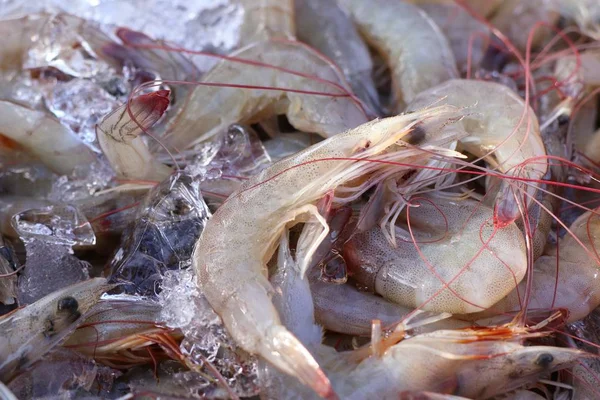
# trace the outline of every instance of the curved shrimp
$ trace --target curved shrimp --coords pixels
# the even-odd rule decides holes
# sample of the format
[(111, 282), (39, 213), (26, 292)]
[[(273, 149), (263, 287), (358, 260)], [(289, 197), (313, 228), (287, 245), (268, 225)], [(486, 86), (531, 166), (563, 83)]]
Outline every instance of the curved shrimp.
[(31, 365), (60, 342), (83, 321), (83, 316), (99, 299), (101, 295), (112, 287), (102, 278), (95, 278), (68, 287), (50, 294), (32, 304), (20, 309), (0, 319), (0, 377), (3, 381), (7, 382), (21, 370)]
[(378, 115), (383, 115), (377, 91), (372, 77), (373, 63), (368, 48), (359, 35), (352, 21), (346, 13), (336, 4), (335, 0), (295, 0), (296, 17), (298, 26), (298, 39), (310, 45), (328, 57), (340, 67), (355, 94), (366, 104), (372, 112)]
[(181, 337), (181, 333), (174, 331), (163, 326), (159, 323), (160, 307), (157, 303), (135, 299), (129, 300), (112, 300), (102, 301), (97, 304), (79, 327), (68, 338), (62, 346), (74, 350), (112, 367), (121, 368), (129, 368), (136, 365), (152, 363), (155, 357), (157, 358), (162, 354), (148, 354), (148, 348), (156, 343), (175, 341)]
[(367, 120), (362, 108), (349, 97), (349, 88), (335, 66), (305, 45), (289, 41), (268, 41), (253, 44), (239, 50), (226, 59), (221, 61), (202, 77), (201, 85), (192, 90), (188, 103), (174, 118), (165, 137), (166, 143), (171, 147), (181, 150), (207, 140), (217, 134), (226, 130), (229, 125), (236, 123), (252, 123), (273, 115), (285, 114), (294, 127), (303, 131), (316, 133), (328, 137), (359, 125)]
[(452, 1), (446, 2), (442, 2), (435, 0), (421, 1), (415, 2), (439, 27), (448, 39), (457, 63), (458, 68), (461, 73), (469, 73), (469, 67), (476, 69), (483, 59), (489, 42), (488, 38), (490, 31), (486, 25), (476, 19), (462, 7)]
[(600, 248), (600, 217), (596, 211), (588, 211), (577, 218), (569, 228), (571, 233), (560, 239), (557, 247), (559, 251), (550, 251), (536, 260), (532, 272), (532, 286), (527, 288), (527, 280), (523, 280), (519, 286), (489, 310), (468, 316), (472, 319), (480, 320), (499, 313), (507, 313), (520, 312), (523, 306), (522, 302), (526, 291), (530, 289), (528, 308), (536, 310), (565, 309), (569, 311), (567, 322), (572, 322), (582, 319), (600, 305), (600, 278), (597, 273), (600, 261), (597, 255)]
[[(507, 36), (521, 52), (526, 50), (528, 37), (527, 33), (538, 21), (543, 21), (552, 26), (559, 18), (559, 14), (547, 5), (551, 2), (544, 0), (505, 0), (494, 14), (490, 22)], [(533, 35), (531, 44), (534, 49), (546, 41), (553, 32), (547, 29), (539, 29)]]
[(448, 41), (439, 28), (426, 14), (416, 6), (399, 1), (376, 0), (371, 2), (366, 2), (359, 0), (338, 0), (338, 3), (350, 13), (357, 24), (361, 33), (367, 40), (371, 44), (381, 52), (389, 63), (392, 75), (392, 86), (396, 104), (396, 111), (402, 111), (405, 105), (409, 103), (421, 92), (448, 80), (459, 77), (454, 57)]
[(0, 101), (0, 131), (3, 136), (7, 137), (21, 145), (28, 153), (36, 157), (50, 169), (55, 172), (62, 175), (70, 175), (76, 171), (85, 172), (96, 162), (96, 156), (77, 136), (55, 119), (43, 112), (31, 109), (10, 101)]
[(348, 264), (349, 274), (365, 288), (406, 307), (420, 307), (424, 310), (464, 314), (480, 311), (488, 308), (512, 291), (526, 274), (527, 262), (524, 240), (516, 224), (512, 223), (500, 229), (493, 228), (493, 209), (471, 200), (449, 201), (433, 198), (415, 198), (414, 203), (419, 206), (407, 208), (406, 226), (395, 228), (401, 230), (396, 249), (390, 245), (379, 228), (354, 235), (344, 246), (344, 257)]
[(240, 39), (239, 46), (243, 46), (276, 38), (292, 40), (295, 39), (294, 0), (239, 0), (239, 3), (242, 7), (244, 11), (244, 18), (240, 30)]
[[(535, 180), (541, 180), (549, 168), (544, 145), (541, 138), (537, 119), (533, 111), (520, 97), (509, 88), (499, 83), (470, 80), (451, 80), (419, 94), (407, 108), (407, 111), (416, 111), (436, 102), (463, 108), (466, 114), (460, 123), (466, 134), (458, 140), (459, 147), (487, 162), (489, 166), (504, 174), (528, 179), (526, 190), (527, 198), (533, 198), (539, 185)], [(508, 177), (500, 183), (493, 179), (486, 180), (489, 189), (495, 188), (499, 191), (494, 200), (496, 216), (500, 224), (512, 222), (520, 216), (517, 201), (524, 196), (517, 195), (513, 187), (520, 187), (524, 184), (513, 183)], [(531, 204), (531, 200), (527, 200), (527, 204)]]
[[(350, 185), (339, 193), (360, 193), (382, 178), (380, 174), (394, 172), (407, 173), (412, 167), (359, 161), (369, 157), (388, 152), (389, 162), (400, 160), (411, 163), (426, 162), (434, 154), (395, 145), (407, 135), (415, 124), (428, 117), (446, 118), (456, 112), (443, 109), (431, 109), (415, 113), (371, 122), (330, 138), (273, 165), (249, 180), (219, 208), (207, 225), (195, 248), (193, 262), (200, 287), (234, 339), (246, 351), (259, 355), (286, 373), (296, 377), (324, 397), (333, 396), (329, 382), (312, 357), (297, 339), (283, 327), (270, 299), (271, 286), (265, 275), (266, 264), (275, 249), (279, 237), (285, 226), (303, 215), (313, 215), (326, 226), (314, 203), (330, 191)], [(321, 234), (309, 248), (308, 254), (312, 255), (322, 238)], [(371, 178), (365, 182), (353, 181), (368, 172)], [(301, 268), (306, 269), (306, 262)]]
[[(169, 176), (171, 169), (154, 159), (144, 141), (140, 136), (142, 132), (151, 127), (162, 116), (169, 104), (169, 91), (162, 90), (136, 97), (130, 102), (119, 107), (106, 116), (96, 127), (97, 140), (104, 154), (119, 178), (128, 179), (153, 180), (162, 180)], [(135, 122), (130, 116), (135, 116)]]

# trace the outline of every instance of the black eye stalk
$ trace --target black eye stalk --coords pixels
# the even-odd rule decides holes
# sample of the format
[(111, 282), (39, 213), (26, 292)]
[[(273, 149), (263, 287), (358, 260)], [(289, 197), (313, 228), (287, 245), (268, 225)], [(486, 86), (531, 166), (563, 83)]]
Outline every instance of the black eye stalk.
[(550, 366), (554, 360), (554, 357), (549, 353), (543, 353), (538, 356), (538, 357), (535, 362), (535, 363), (541, 367), (546, 368)]

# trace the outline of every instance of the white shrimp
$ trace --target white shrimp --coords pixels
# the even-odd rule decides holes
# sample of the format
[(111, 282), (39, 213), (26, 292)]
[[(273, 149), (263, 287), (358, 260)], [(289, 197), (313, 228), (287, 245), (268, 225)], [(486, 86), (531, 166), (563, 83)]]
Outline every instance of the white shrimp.
[(32, 304), (20, 309), (0, 320), (0, 378), (6, 382), (13, 378), (19, 371), (28, 367), (59, 343), (83, 321), (83, 316), (99, 299), (104, 292), (111, 289), (114, 285), (108, 285), (105, 278), (96, 278), (69, 286), (61, 290), (51, 293)]
[(370, 44), (379, 50), (387, 61), (390, 67), (392, 75), (392, 85), (395, 98), (397, 111), (402, 111), (405, 105), (411, 102), (418, 93), (453, 78), (459, 78), (454, 57), (448, 41), (439, 28), (424, 11), (413, 5), (398, 1), (377, 0), (369, 2), (358, 0), (338, 0), (339, 4), (351, 14), (358, 26), (360, 31)]
[(372, 75), (373, 71), (373, 63), (367, 46), (363, 41), (349, 16), (337, 5), (335, 0), (295, 0), (296, 17), (298, 26), (298, 39), (310, 45), (328, 57), (340, 67), (354, 92), (362, 100), (368, 105), (371, 112), (381, 115), (382, 113), (378, 95)]
[[(349, 274), (363, 286), (394, 302), (410, 308), (420, 307), (424, 310), (464, 314), (481, 311), (488, 308), (512, 291), (525, 275), (527, 264), (524, 238), (514, 222), (500, 229), (494, 229), (492, 209), (472, 200), (450, 201), (438, 198), (418, 198), (414, 202), (417, 207), (408, 207), (406, 221), (402, 226), (403, 232), (397, 233), (397, 248), (391, 247), (379, 227), (363, 233), (358, 232), (344, 245), (344, 257), (349, 267)], [(408, 230), (415, 238), (414, 242)]]
[(76, 171), (85, 172), (96, 162), (97, 157), (75, 134), (57, 120), (45, 113), (31, 109), (10, 101), (0, 101), (0, 134), (18, 143), (27, 152), (37, 158), (51, 170), (62, 175), (70, 175)]
[[(386, 160), (420, 164), (426, 163), (434, 153), (395, 145), (410, 132), (412, 126), (427, 117), (448, 118), (455, 115), (455, 110), (431, 109), (416, 113), (371, 122), (330, 138), (273, 165), (248, 181), (219, 208), (208, 223), (195, 249), (193, 261), (199, 284), (208, 301), (220, 316), (232, 336), (242, 348), (251, 353), (258, 354), (283, 371), (298, 378), (324, 397), (332, 396), (332, 390), (329, 382), (312, 357), (295, 337), (282, 325), (270, 298), (271, 286), (266, 277), (265, 268), (286, 225), (307, 214), (315, 216), (325, 227), (327, 222), (319, 215), (314, 203), (331, 190), (341, 191), (337, 201), (349, 201), (377, 182), (383, 174), (396, 172), (401, 175), (413, 168), (374, 162), (362, 162), (352, 157), (366, 158), (383, 153)], [(323, 238), (321, 234), (308, 249), (309, 258)], [(372, 176), (366, 182), (354, 180), (368, 173)], [(309, 261), (300, 265), (303, 273)]]
[(328, 137), (359, 125), (367, 120), (364, 112), (358, 103), (349, 96), (350, 89), (340, 71), (332, 64), (306, 45), (291, 41), (271, 40), (250, 45), (231, 54), (229, 59), (222, 60), (203, 76), (201, 84), (193, 90), (186, 105), (173, 119), (164, 140), (170, 147), (181, 150), (208, 139), (226, 130), (229, 125), (236, 123), (253, 123), (274, 115), (285, 114), (294, 127), (303, 131), (316, 133)]

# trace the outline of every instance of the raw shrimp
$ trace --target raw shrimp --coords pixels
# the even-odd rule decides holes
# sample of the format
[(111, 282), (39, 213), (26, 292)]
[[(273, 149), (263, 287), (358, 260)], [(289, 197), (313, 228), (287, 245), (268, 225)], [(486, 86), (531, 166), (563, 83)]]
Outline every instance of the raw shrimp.
[[(546, 0), (509, 0), (501, 2), (502, 4), (491, 19), (491, 23), (507, 36), (512, 43), (521, 51), (525, 51), (527, 47), (528, 33), (535, 24), (542, 21), (551, 26), (558, 20), (559, 14), (547, 5), (550, 3)], [(549, 38), (553, 31), (548, 29), (538, 29), (533, 34), (531, 44), (533, 48), (540, 46)]]
[(328, 57), (340, 67), (354, 92), (369, 108), (375, 115), (381, 115), (382, 111), (377, 91), (372, 77), (373, 63), (367, 47), (362, 40), (348, 15), (340, 9), (334, 0), (295, 0), (296, 19), (298, 26), (298, 39), (310, 45)]
[(396, 249), (390, 245), (379, 227), (363, 232), (356, 233), (344, 246), (344, 257), (348, 264), (349, 274), (364, 287), (390, 300), (407, 307), (413, 308), (421, 306), (423, 310), (454, 313), (468, 313), (480, 311), (488, 308), (512, 291), (525, 275), (527, 264), (524, 240), (514, 222), (500, 229), (494, 229), (492, 209), (472, 200), (449, 201), (442, 198), (431, 197), (417, 198), (411, 201), (417, 206), (407, 208), (406, 225), (396, 228), (397, 245)]
[(342, 75), (335, 66), (305, 45), (298, 42), (284, 41), (268, 41), (254, 44), (239, 50), (226, 59), (221, 61), (202, 77), (201, 85), (193, 90), (187, 104), (174, 118), (164, 139), (169, 146), (181, 150), (207, 140), (224, 131), (233, 123), (253, 123), (277, 114), (285, 114), (294, 127), (303, 131), (316, 133), (328, 137), (359, 125), (367, 120), (364, 111), (348, 94), (349, 89)]
[[(273, 165), (248, 181), (219, 208), (207, 225), (195, 249), (193, 263), (200, 287), (236, 342), (246, 351), (259, 355), (286, 373), (296, 377), (324, 397), (334, 396), (329, 382), (312, 357), (297, 339), (283, 327), (270, 299), (271, 286), (265, 275), (266, 264), (273, 252), (282, 231), (287, 224), (306, 214), (315, 215), (326, 226), (314, 203), (332, 190), (343, 190), (339, 194), (349, 196), (341, 187), (368, 172), (372, 172), (371, 180), (353, 183), (358, 186), (345, 189), (359, 194), (381, 179), (381, 173), (406, 172), (412, 167), (359, 161), (392, 150), (385, 160), (417, 163), (426, 162), (435, 153), (395, 146), (397, 142), (407, 135), (415, 124), (428, 117), (447, 118), (455, 115), (455, 110), (429, 109), (421, 112), (375, 121), (330, 138)], [(321, 234), (308, 249), (310, 256), (322, 238)], [(308, 261), (300, 267), (306, 269)]]
[(102, 294), (111, 288), (103, 278), (97, 278), (82, 282), (50, 294), (30, 305), (20, 309), (0, 319), (0, 378), (6, 382), (11, 379), (21, 370), (27, 368), (60, 342), (83, 321), (83, 316), (99, 299)]
[(339, 390), (343, 398), (348, 399), (381, 398), (386, 399), (397, 398), (398, 392), (426, 390), (437, 392), (450, 392), (456, 395), (471, 398), (489, 398), (518, 388), (536, 381), (542, 376), (567, 367), (586, 354), (578, 350), (546, 346), (524, 346), (516, 341), (518, 336), (505, 328), (500, 327), (477, 330), (447, 331), (443, 330), (416, 336), (403, 341), (387, 350), (381, 358), (373, 357), (365, 360), (345, 377), (343, 388)]
[(526, 290), (530, 290), (528, 308), (535, 310), (564, 309), (569, 311), (567, 322), (576, 321), (583, 318), (600, 305), (600, 283), (598, 273), (600, 262), (598, 258), (598, 249), (600, 249), (600, 218), (595, 210), (584, 213), (571, 225), (570, 230), (572, 234), (568, 233), (558, 243), (557, 250), (551, 251), (536, 260), (532, 272), (532, 286), (528, 288), (526, 279), (521, 282), (517, 288), (489, 310), (480, 314), (474, 314), (469, 318), (480, 319), (500, 313), (520, 312), (523, 307), (522, 303)]
[(431, 0), (427, 1), (418, 1), (417, 4), (439, 27), (448, 39), (457, 63), (458, 68), (461, 73), (469, 73), (468, 68), (470, 64), (473, 68), (477, 68), (482, 60), (486, 51), (489, 41), (489, 28), (484, 24), (476, 19), (463, 8), (452, 1), (445, 3), (441, 3), (436, 0)]
[(244, 11), (244, 17), (240, 31), (240, 40), (239, 45), (243, 46), (276, 38), (293, 40), (295, 32), (294, 9), (294, 0), (238, 0)]
[(157, 303), (132, 298), (128, 300), (105, 300), (97, 304), (79, 327), (68, 337), (63, 346), (75, 350), (109, 366), (120, 368), (129, 368), (135, 365), (152, 363), (154, 357), (161, 358), (160, 350), (153, 354), (148, 352), (149, 347), (156, 343), (150, 339), (154, 338), (157, 342), (166, 337), (165, 342), (179, 338), (181, 334), (165, 327), (160, 324), (160, 307)]
[(507, 176), (500, 183), (493, 179), (487, 179), (488, 189), (495, 187), (499, 192), (496, 197), (489, 196), (488, 200), (494, 202), (495, 216), (500, 224), (516, 220), (520, 216), (517, 202), (524, 197), (517, 195), (515, 188), (521, 188), (522, 184), (512, 183), (510, 176), (522, 177), (528, 179), (527, 188), (523, 190), (527, 193), (526, 204), (532, 204), (529, 198), (533, 198), (539, 185), (534, 181), (541, 179), (549, 169), (545, 149), (540, 135), (538, 122), (534, 113), (517, 94), (507, 87), (498, 83), (470, 80), (451, 80), (419, 94), (407, 108), (408, 111), (415, 111), (437, 102), (457, 107), (464, 108), (466, 116), (460, 122), (467, 135), (459, 139), (459, 146), (466, 151), (486, 161), (490, 167)]
[(77, 171), (84, 173), (89, 170), (96, 161), (96, 156), (77, 136), (55, 119), (43, 112), (31, 109), (10, 101), (0, 101), (0, 134), (18, 143), (30, 154), (36, 157), (49, 168), (56, 173), (63, 175), (69, 175)]
[[(140, 134), (152, 126), (162, 116), (169, 104), (169, 91), (161, 90), (136, 97), (130, 102), (121, 106), (106, 116), (96, 128), (97, 138), (101, 148), (118, 177), (125, 179), (156, 180), (162, 181), (171, 173), (171, 169), (154, 159)], [(135, 120), (131, 118), (132, 114)]]
[(411, 102), (417, 94), (448, 80), (459, 77), (454, 57), (448, 41), (439, 28), (426, 14), (416, 6), (399, 1), (376, 0), (371, 2), (366, 2), (359, 0), (338, 0), (338, 3), (350, 13), (368, 42), (380, 51), (388, 62), (392, 75), (392, 84), (396, 105), (396, 111), (402, 111), (405, 105)]

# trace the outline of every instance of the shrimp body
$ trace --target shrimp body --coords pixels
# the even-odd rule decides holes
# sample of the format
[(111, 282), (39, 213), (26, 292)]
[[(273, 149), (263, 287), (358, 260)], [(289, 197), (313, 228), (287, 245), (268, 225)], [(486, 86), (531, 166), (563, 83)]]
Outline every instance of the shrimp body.
[(390, 300), (409, 308), (421, 307), (425, 310), (455, 313), (469, 313), (488, 308), (508, 294), (524, 277), (527, 265), (524, 239), (516, 225), (512, 223), (500, 229), (494, 229), (492, 209), (472, 200), (448, 201), (433, 198), (430, 203), (425, 200), (415, 200), (419, 207), (410, 207), (407, 212), (409, 216), (404, 230), (411, 233), (414, 240), (406, 233), (396, 240), (398, 247), (392, 248), (378, 227), (366, 232), (356, 233), (344, 248), (345, 259), (350, 265), (350, 274), (364, 286)]
[(403, 341), (389, 349), (381, 358), (372, 357), (364, 361), (344, 379), (344, 384), (339, 391), (345, 399), (363, 399), (368, 398), (397, 399), (400, 392), (425, 390), (452, 394), (469, 398), (487, 398), (513, 390), (536, 381), (543, 375), (569, 366), (585, 354), (578, 350), (546, 346), (526, 346), (510, 341), (493, 340), (487, 341), (472, 340), (466, 336), (461, 339), (460, 331), (442, 331), (417, 336)]
[[(359, 105), (343, 93), (350, 90), (337, 68), (308, 47), (297, 42), (281, 41), (268, 41), (253, 44), (234, 53), (231, 57), (248, 60), (250, 64), (224, 59), (203, 76), (202, 85), (194, 89), (186, 106), (174, 119), (165, 138), (168, 145), (181, 150), (224, 131), (233, 123), (253, 123), (277, 114), (285, 114), (294, 127), (303, 131), (316, 133), (328, 137), (366, 122), (366, 117)], [(237, 87), (210, 86), (211, 82), (222, 85), (257, 86), (266, 89), (249, 89)], [(260, 62), (262, 65), (252, 65), (251, 61)], [(297, 72), (282, 71), (283, 67)]]
[(373, 113), (381, 114), (381, 107), (372, 74), (373, 70), (373, 63), (367, 46), (363, 41), (349, 16), (336, 4), (335, 0), (299, 0), (295, 2), (298, 25), (298, 39), (310, 45), (334, 61), (341, 69), (353, 90), (361, 100), (365, 102)]
[[(303, 215), (311, 214), (327, 225), (313, 204), (327, 193), (372, 170), (373, 173), (390, 168), (401, 171), (407, 167), (357, 161), (353, 157), (370, 157), (395, 148), (395, 143), (407, 134), (413, 125), (427, 116), (443, 116), (449, 113), (438, 108), (371, 122), (330, 138), (294, 155), (274, 164), (249, 180), (221, 206), (208, 222), (194, 252), (193, 262), (199, 285), (212, 307), (221, 317), (230, 334), (242, 348), (251, 353), (258, 354), (283, 371), (298, 378), (322, 396), (332, 396), (331, 385), (312, 357), (295, 337), (282, 325), (270, 298), (271, 286), (266, 276), (266, 264), (273, 253), (278, 240), (286, 225)], [(405, 162), (426, 162), (430, 155), (421, 151), (399, 147), (390, 161), (401, 159)]]
[(61, 290), (54, 292), (0, 320), (0, 378), (6, 383), (21, 370), (31, 365), (60, 342), (83, 321), (82, 315), (88, 311), (99, 299), (102, 294), (111, 288), (103, 278), (97, 278), (75, 284)]
[(509, 176), (528, 178), (526, 192), (528, 205), (535, 194), (539, 185), (534, 181), (540, 179), (546, 174), (548, 167), (545, 148), (540, 134), (539, 125), (534, 113), (517, 94), (507, 87), (498, 83), (470, 80), (451, 80), (419, 94), (407, 108), (408, 111), (415, 111), (437, 102), (465, 109), (466, 114), (460, 123), (466, 134), (457, 142), (462, 149), (478, 157), (483, 157), (490, 167), (508, 176), (500, 184), (494, 179), (488, 179), (488, 190), (494, 188), (499, 191), (495, 201), (495, 211), (502, 223), (514, 221), (519, 217), (519, 208), (516, 203), (515, 196), (521, 198), (513, 188), (524, 186), (510, 181)]
[(45, 113), (31, 109), (10, 101), (0, 101), (0, 133), (16, 142), (30, 154), (36, 157), (49, 168), (56, 173), (63, 175), (71, 175), (75, 170), (86, 171), (96, 160), (96, 156), (76, 135), (58, 121)]
[(293, 0), (239, 0), (239, 3), (242, 7), (244, 11), (244, 16), (240, 32), (240, 41), (239, 45), (242, 46), (275, 38), (294, 40), (295, 36), (294, 3)]
[(400, 111), (421, 92), (448, 80), (459, 77), (453, 54), (448, 41), (439, 28), (427, 15), (424, 11), (413, 5), (398, 1), (377, 0), (370, 2), (358, 0), (338, 0), (339, 4), (351, 14), (358, 26), (361, 33), (369, 43), (379, 50), (387, 60), (392, 74), (392, 86), (397, 106), (395, 110)]

